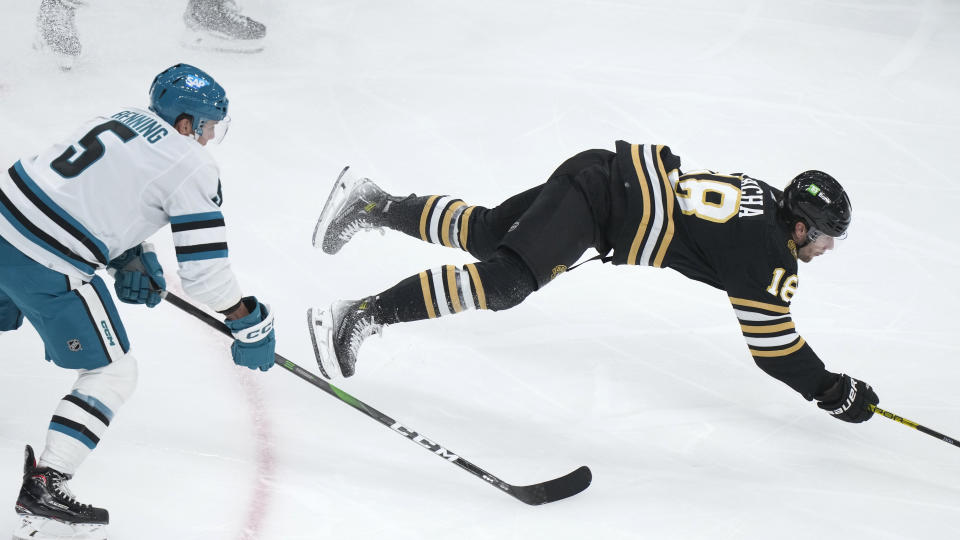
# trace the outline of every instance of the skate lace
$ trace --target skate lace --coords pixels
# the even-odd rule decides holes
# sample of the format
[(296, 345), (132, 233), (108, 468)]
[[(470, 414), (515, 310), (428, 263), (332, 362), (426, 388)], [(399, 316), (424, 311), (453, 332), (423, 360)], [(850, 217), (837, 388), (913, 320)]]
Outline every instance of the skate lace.
[(351, 331), (349, 342), (350, 351), (352, 356), (356, 357), (358, 350), (364, 339), (374, 334), (382, 335), (382, 325), (375, 323), (372, 316), (367, 316), (359, 319), (354, 327)]
[(377, 231), (384, 232), (382, 227), (373, 225), (368, 221), (362, 217), (359, 217), (347, 223), (338, 235), (340, 240), (348, 240), (359, 231), (364, 230)]
[(374, 200), (375, 193), (366, 192), (369, 185), (364, 184), (358, 194), (358, 201), (363, 204), (364, 209), (357, 211), (357, 215), (350, 221), (345, 224), (338, 234), (339, 240), (343, 241), (347, 241), (360, 230), (378, 231), (382, 234), (385, 234), (383, 227), (375, 225), (366, 218), (369, 214), (365, 207), (371, 203), (378, 204), (378, 201)]
[(53, 475), (51, 481), (55, 494), (68, 504), (80, 508), (80, 509), (91, 508), (91, 505), (87, 504), (79, 503), (74, 495), (67, 485), (67, 478), (59, 475)]
[(235, 0), (225, 0), (223, 4), (223, 14), (233, 22), (242, 24), (246, 22), (246, 17), (240, 14), (240, 9), (236, 4)]

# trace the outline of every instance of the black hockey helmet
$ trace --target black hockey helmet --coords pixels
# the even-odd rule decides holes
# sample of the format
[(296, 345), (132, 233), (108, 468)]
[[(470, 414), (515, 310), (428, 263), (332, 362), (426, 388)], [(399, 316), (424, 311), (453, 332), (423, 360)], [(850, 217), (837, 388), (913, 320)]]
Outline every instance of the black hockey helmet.
[(839, 182), (829, 175), (821, 171), (809, 170), (797, 175), (784, 190), (781, 205), (781, 212), (784, 219), (789, 225), (802, 220), (809, 229), (815, 229), (832, 237), (842, 237), (851, 223), (852, 209), (850, 199)]

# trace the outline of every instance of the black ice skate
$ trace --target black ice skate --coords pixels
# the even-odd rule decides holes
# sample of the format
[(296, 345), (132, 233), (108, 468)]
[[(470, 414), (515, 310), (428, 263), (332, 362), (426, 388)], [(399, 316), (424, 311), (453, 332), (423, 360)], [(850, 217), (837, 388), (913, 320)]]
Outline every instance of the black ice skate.
[(68, 70), (73, 67), (74, 62), (81, 52), (81, 46), (75, 22), (76, 9), (85, 4), (79, 0), (42, 0), (37, 17), (37, 33), (33, 48), (42, 51), (52, 53), (61, 69)]
[(183, 40), (184, 45), (193, 48), (208, 49), (220, 51), (252, 53), (262, 51), (266, 32), (265, 25), (251, 18), (241, 14), (234, 0), (190, 0), (184, 14), (186, 30)]
[(326, 254), (335, 254), (360, 230), (378, 230), (382, 233), (383, 229), (378, 219), (389, 203), (401, 200), (388, 194), (368, 178), (358, 178), (348, 173), (349, 167), (345, 167), (339, 176), (325, 204), (313, 234), (313, 247), (321, 247)]
[(354, 374), (358, 351), (363, 341), (372, 334), (382, 334), (382, 324), (376, 321), (375, 313), (375, 298), (370, 297), (357, 301), (339, 301), (334, 303), (326, 310), (312, 308), (308, 310), (308, 321), (311, 338), (320, 371), (326, 378), (349, 377)]
[(110, 522), (107, 510), (78, 502), (66, 484), (70, 476), (49, 468), (37, 468), (33, 450), (28, 444), (25, 449), (25, 457), (23, 481), (15, 509), (20, 521), (13, 537), (31, 540), (54, 538), (75, 538), (87, 540), (97, 540), (106, 538), (105, 526)]

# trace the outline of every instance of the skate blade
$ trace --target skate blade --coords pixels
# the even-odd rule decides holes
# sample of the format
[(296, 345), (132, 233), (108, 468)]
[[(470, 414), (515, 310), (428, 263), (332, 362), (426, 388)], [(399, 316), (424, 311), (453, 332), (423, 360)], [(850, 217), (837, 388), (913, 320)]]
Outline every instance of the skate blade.
[(37, 516), (20, 516), (20, 521), (13, 534), (13, 540), (107, 540), (106, 524), (72, 524)]
[[(312, 243), (315, 248), (323, 248), (322, 243), (330, 224), (337, 213), (343, 202), (346, 198), (346, 194), (350, 192), (352, 187), (360, 180), (351, 174), (347, 174), (350, 167), (346, 166), (341, 172), (333, 186), (316, 225), (312, 237)], [(337, 251), (328, 251), (324, 249), (325, 252), (332, 255)]]
[(261, 52), (264, 48), (265, 38), (252, 40), (230, 38), (207, 32), (188, 29), (186, 29), (181, 37), (181, 45), (187, 48), (198, 50), (246, 54), (251, 54)]
[(332, 309), (322, 310), (318, 308), (310, 308), (307, 313), (310, 336), (318, 366), (323, 376), (329, 380), (343, 377), (333, 349), (333, 330)]

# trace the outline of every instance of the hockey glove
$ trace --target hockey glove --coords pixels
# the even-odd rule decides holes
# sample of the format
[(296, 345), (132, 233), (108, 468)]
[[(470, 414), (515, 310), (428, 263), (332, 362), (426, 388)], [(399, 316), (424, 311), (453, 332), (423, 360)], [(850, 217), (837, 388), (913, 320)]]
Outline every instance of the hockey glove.
[(875, 405), (879, 402), (877, 394), (869, 385), (844, 374), (840, 374), (836, 382), (822, 393), (814, 397), (818, 402), (818, 407), (827, 411), (836, 418), (847, 422), (856, 423), (863, 422), (871, 418), (874, 413), (869, 407), (869, 403)]
[(231, 330), (235, 339), (232, 345), (231, 350), (234, 362), (238, 365), (267, 372), (274, 364), (275, 347), (274, 318), (267, 305), (258, 302), (256, 297), (244, 297), (242, 301), (250, 313), (243, 318), (225, 321), (226, 326)]
[(163, 275), (163, 271), (151, 244), (144, 243), (127, 250), (107, 264), (108, 271), (115, 279), (115, 291), (119, 300), (125, 303), (136, 304), (145, 304), (149, 307), (154, 307), (160, 303), (166, 284)]

